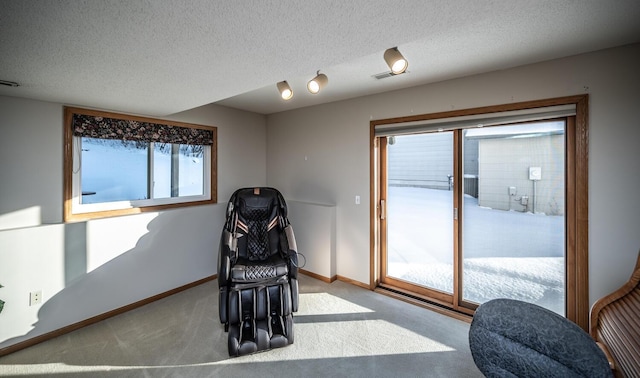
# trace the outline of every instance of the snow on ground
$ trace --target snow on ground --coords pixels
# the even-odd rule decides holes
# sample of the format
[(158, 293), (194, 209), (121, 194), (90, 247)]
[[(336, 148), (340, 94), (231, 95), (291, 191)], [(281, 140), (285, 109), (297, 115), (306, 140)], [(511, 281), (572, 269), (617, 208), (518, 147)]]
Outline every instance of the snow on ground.
[[(463, 295), (465, 299), (480, 303), (499, 297), (518, 299), (538, 304), (564, 315), (564, 217), (488, 209), (479, 207), (475, 198), (466, 196), (464, 202), (463, 252), (464, 260)], [(390, 187), (388, 198), (388, 224), (389, 238), (388, 275), (450, 293), (453, 287), (453, 237), (452, 192), (448, 191), (406, 187)]]

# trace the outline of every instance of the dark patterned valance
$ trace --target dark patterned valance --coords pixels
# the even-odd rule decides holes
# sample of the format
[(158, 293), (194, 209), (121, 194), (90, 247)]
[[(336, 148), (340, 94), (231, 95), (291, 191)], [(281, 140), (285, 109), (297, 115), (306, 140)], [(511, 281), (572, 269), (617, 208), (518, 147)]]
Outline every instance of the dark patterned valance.
[(127, 141), (183, 144), (190, 145), (213, 145), (213, 133), (211, 130), (189, 127), (176, 126), (164, 124), (112, 118), (81, 114), (73, 114), (72, 124), (74, 136), (93, 138), (108, 139)]

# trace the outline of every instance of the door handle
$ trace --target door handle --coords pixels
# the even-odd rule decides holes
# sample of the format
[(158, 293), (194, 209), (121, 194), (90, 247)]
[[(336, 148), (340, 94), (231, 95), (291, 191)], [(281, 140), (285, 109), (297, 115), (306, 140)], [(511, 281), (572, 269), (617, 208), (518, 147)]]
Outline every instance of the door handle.
[(383, 220), (385, 219), (386, 215), (386, 202), (385, 200), (381, 200), (380, 203), (380, 219)]

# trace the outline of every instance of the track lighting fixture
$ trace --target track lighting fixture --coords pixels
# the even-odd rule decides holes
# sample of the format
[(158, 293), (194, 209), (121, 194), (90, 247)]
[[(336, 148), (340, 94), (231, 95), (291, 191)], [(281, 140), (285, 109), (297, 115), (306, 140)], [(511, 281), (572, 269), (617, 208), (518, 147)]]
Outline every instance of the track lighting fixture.
[(317, 75), (307, 83), (307, 88), (309, 92), (313, 94), (317, 94), (328, 82), (328, 79), (326, 75), (322, 74), (318, 71), (317, 70)]
[(277, 88), (281, 95), (281, 96), (284, 100), (288, 100), (292, 98), (293, 94), (293, 92), (287, 81), (277, 82)]
[(398, 50), (397, 47), (395, 47), (386, 50), (384, 54), (384, 59), (393, 74), (401, 74), (405, 72), (408, 66), (408, 62)]

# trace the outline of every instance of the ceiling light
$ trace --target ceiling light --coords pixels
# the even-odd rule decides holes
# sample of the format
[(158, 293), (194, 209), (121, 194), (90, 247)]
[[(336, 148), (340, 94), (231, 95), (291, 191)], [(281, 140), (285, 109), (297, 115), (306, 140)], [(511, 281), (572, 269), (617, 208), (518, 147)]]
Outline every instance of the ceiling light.
[(279, 92), (280, 92), (281, 96), (284, 100), (288, 100), (292, 98), (293, 94), (293, 92), (287, 81), (284, 81), (277, 83), (277, 87)]
[(316, 94), (328, 83), (328, 79), (326, 75), (322, 74), (321, 75), (319, 71), (317, 71), (317, 75), (307, 83), (307, 87), (310, 93), (315, 94)]
[(397, 47), (395, 47), (386, 50), (384, 54), (384, 59), (393, 74), (400, 74), (405, 72), (408, 66), (408, 62), (398, 50)]

